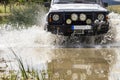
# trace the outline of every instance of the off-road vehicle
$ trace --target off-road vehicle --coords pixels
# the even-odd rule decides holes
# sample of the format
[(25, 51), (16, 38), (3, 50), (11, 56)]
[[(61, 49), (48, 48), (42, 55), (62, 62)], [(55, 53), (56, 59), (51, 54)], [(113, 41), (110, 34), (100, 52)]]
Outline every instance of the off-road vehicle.
[(106, 8), (109, 5), (101, 0), (52, 0), (51, 3), (51, 4), (47, 2), (45, 4), (46, 7), (50, 7), (48, 14), (47, 12), (46, 20), (46, 24), (45, 29), (50, 32), (54, 34), (64, 35), (65, 36), (69, 36), (74, 33), (75, 34), (86, 36), (97, 35), (104, 34), (108, 32), (109, 28), (108, 16), (109, 12)]

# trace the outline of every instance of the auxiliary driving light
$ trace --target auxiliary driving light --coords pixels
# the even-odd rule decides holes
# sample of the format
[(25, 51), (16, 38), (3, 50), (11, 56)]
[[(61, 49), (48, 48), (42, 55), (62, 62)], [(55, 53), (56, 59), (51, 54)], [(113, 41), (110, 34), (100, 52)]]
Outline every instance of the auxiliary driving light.
[(98, 20), (103, 20), (104, 19), (104, 15), (103, 14), (99, 14), (98, 16)]
[(92, 20), (91, 19), (87, 19), (86, 22), (87, 24), (91, 24), (92, 22)]
[(82, 13), (81, 15), (80, 13), (80, 19), (81, 21), (85, 21), (87, 17), (86, 15)]
[(74, 21), (77, 21), (78, 19), (78, 15), (74, 13), (71, 15), (71, 19)]
[(71, 24), (72, 23), (71, 19), (67, 19), (66, 22), (67, 24)]
[(52, 18), (54, 21), (58, 21), (60, 17), (59, 16), (58, 14), (54, 14), (52, 17)]

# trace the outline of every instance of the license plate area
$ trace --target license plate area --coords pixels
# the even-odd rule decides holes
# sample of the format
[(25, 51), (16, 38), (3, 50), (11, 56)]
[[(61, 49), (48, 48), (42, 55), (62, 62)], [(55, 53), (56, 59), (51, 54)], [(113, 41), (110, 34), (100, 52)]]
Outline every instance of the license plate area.
[(73, 25), (72, 28), (74, 30), (90, 30), (92, 27), (89, 25)]

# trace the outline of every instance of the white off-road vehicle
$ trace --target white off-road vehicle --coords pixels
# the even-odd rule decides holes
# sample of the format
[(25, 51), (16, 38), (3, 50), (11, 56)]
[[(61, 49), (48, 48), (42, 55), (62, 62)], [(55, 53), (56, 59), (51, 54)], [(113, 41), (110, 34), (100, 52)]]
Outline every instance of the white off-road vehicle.
[(45, 4), (46, 7), (50, 7), (50, 9), (48, 13), (47, 14), (46, 20), (47, 22), (45, 28), (48, 31), (54, 34), (64, 35), (65, 36), (69, 36), (74, 33), (75, 34), (77, 34), (81, 36), (91, 36), (103, 34), (108, 32), (109, 28), (108, 16), (107, 16), (109, 12), (105, 7), (109, 6), (107, 5), (109, 4), (105, 3), (101, 0), (52, 0), (51, 3), (47, 2)]

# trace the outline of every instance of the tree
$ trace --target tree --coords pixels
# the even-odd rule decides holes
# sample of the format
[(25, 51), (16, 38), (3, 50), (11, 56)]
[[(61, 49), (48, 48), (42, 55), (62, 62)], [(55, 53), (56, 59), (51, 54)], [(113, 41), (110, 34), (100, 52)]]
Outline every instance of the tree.
[(9, 2), (9, 0), (0, 0), (0, 3), (4, 4), (4, 3), (8, 4)]

